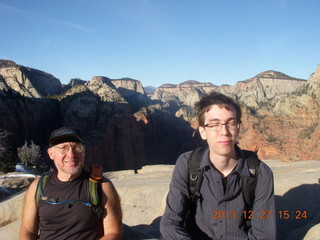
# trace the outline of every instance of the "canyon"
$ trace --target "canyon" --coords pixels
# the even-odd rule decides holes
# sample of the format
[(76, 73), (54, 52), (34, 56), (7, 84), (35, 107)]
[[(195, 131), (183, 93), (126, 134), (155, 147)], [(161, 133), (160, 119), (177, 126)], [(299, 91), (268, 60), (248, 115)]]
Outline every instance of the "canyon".
[(33, 142), (41, 147), (45, 159), (50, 132), (63, 125), (71, 126), (80, 130), (86, 142), (86, 164), (97, 163), (103, 166), (105, 171), (132, 169), (136, 171), (146, 165), (157, 164), (173, 164), (180, 153), (205, 144), (197, 133), (197, 123), (193, 106), (202, 96), (212, 91), (220, 92), (237, 99), (241, 105), (243, 114), (239, 143), (240, 147), (251, 150), (258, 150), (259, 157), (263, 160), (273, 160), (291, 162), (306, 160), (319, 160), (320, 140), (319, 122), (320, 106), (320, 65), (310, 76), (308, 80), (299, 79), (271, 70), (260, 73), (247, 80), (237, 82), (234, 86), (224, 85), (218, 86), (213, 83), (203, 83), (191, 80), (178, 84), (164, 84), (146, 93), (145, 89), (140, 81), (131, 78), (113, 79), (103, 76), (95, 76), (89, 81), (72, 78), (68, 84), (63, 84), (51, 74), (35, 69), (19, 65), (9, 60), (0, 60), (0, 129), (6, 130), (12, 134), (9, 140), (10, 146), (13, 152), (26, 141)]

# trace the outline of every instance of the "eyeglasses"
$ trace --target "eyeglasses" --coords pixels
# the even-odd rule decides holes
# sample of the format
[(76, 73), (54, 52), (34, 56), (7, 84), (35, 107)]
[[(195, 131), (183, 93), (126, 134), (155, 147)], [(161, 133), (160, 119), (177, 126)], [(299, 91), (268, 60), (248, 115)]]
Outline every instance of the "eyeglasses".
[(72, 145), (74, 146), (68, 145), (59, 146), (55, 146), (53, 147), (57, 148), (60, 154), (67, 154), (69, 151), (71, 147), (73, 149), (71, 150), (75, 153), (81, 153), (84, 149), (84, 145), (80, 143), (75, 143), (77, 144)]
[(206, 127), (210, 130), (215, 131), (219, 131), (221, 130), (223, 125), (227, 127), (230, 130), (235, 130), (239, 127), (239, 123), (238, 125), (237, 121), (229, 121), (226, 123), (217, 122), (209, 123), (202, 126), (204, 127)]

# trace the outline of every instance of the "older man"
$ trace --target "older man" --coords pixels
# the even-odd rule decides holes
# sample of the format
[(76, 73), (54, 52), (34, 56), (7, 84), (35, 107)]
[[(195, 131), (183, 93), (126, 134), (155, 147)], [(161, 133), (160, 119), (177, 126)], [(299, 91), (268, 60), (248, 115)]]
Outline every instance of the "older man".
[[(53, 160), (55, 168), (47, 177), (45, 184), (38, 178), (31, 184), (26, 194), (20, 235), (20, 239), (24, 240), (31, 239), (44, 239), (48, 240), (52, 239), (97, 240), (95, 239), (116, 240), (121, 239), (122, 233), (122, 215), (119, 197), (112, 183), (108, 179), (104, 178), (98, 186), (101, 205), (100, 211), (94, 208), (90, 199), (89, 184), (90, 172), (83, 170), (85, 151), (84, 141), (77, 130), (67, 127), (62, 127), (52, 132), (49, 141), (48, 156)], [(41, 188), (41, 197), (38, 203), (37, 196), (39, 188)]]

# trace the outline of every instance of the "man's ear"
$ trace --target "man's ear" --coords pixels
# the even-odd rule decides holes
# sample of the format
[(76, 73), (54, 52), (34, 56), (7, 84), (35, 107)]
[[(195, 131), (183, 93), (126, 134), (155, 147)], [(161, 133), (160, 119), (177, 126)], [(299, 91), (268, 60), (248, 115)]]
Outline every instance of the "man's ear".
[(199, 131), (200, 135), (203, 140), (207, 140), (205, 128), (200, 126), (199, 127)]
[(52, 161), (54, 158), (53, 159), (54, 154), (52, 149), (50, 148), (48, 148), (47, 152), (49, 156), (49, 157)]

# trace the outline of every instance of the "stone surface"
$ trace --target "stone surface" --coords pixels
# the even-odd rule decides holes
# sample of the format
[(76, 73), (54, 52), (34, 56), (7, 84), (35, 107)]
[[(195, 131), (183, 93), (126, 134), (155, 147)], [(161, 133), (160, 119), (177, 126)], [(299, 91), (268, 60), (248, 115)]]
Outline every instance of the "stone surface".
[(305, 235), (304, 240), (318, 240), (320, 239), (319, 235), (320, 237), (320, 224), (317, 224), (317, 225), (313, 227), (308, 231), (306, 237)]
[[(319, 207), (320, 197), (320, 185), (319, 183), (320, 161), (307, 161), (290, 163), (268, 160), (266, 163), (270, 166), (274, 173), (275, 183), (276, 208), (278, 239), (283, 240), (314, 239), (318, 239), (319, 234), (320, 211)], [(111, 180), (117, 189), (121, 198), (125, 228), (126, 238), (131, 240), (142, 239), (159, 238), (159, 222), (165, 207), (165, 201), (174, 166), (172, 165), (154, 165), (144, 167), (135, 174), (134, 171), (118, 171), (105, 173)], [(0, 212), (4, 213), (1, 218), (2, 221), (1, 225), (7, 224), (0, 229), (0, 239), (5, 236), (13, 236), (5, 239), (11, 240), (16, 239), (20, 222), (24, 192), (4, 202), (0, 202)], [(280, 211), (289, 211), (291, 217), (288, 219), (280, 218)], [(302, 217), (298, 220), (297, 211), (306, 211), (307, 218)]]

